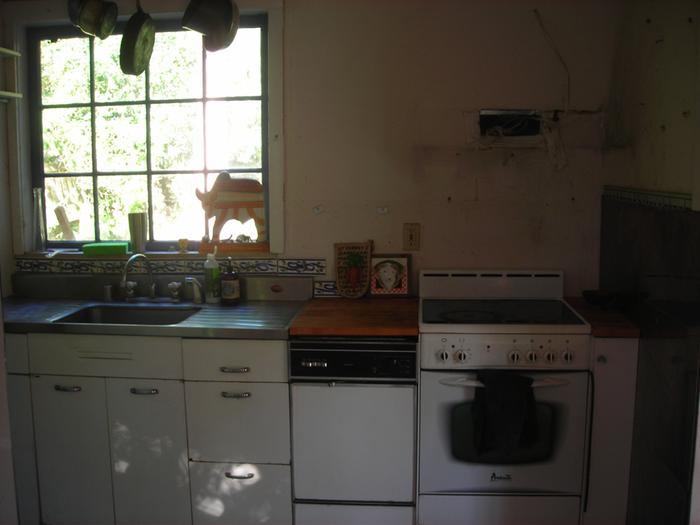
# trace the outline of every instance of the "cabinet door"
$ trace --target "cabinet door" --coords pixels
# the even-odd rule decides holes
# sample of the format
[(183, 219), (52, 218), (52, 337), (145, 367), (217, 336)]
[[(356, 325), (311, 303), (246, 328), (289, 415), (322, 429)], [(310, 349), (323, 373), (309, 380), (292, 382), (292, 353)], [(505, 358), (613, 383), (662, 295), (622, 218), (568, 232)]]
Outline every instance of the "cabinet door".
[(243, 461), (286, 464), (290, 462), (289, 404), (289, 388), (287, 384), (277, 383), (232, 383), (210, 382), (185, 382), (190, 458), (195, 460), (212, 461)]
[(37, 461), (43, 521), (52, 525), (70, 524), (101, 525), (114, 523), (106, 404), (105, 381), (99, 378), (60, 376), (35, 376), (31, 380), (36, 438)]
[(36, 525), (40, 524), (38, 490), (36, 470), (36, 461), (34, 449), (34, 429), (32, 417), (30, 382), (29, 376), (9, 374), (7, 378), (8, 400), (10, 420), (10, 424), (17, 504), (19, 520), (22, 525)]
[(593, 372), (595, 384), (595, 393), (592, 426), (590, 476), (587, 506), (583, 515), (583, 525), (625, 525), (626, 520), (635, 399), (638, 347), (638, 339), (610, 339), (594, 338)]
[(159, 380), (107, 379), (107, 394), (111, 443), (112, 476), (114, 489), (115, 515), (117, 524), (171, 525), (191, 523), (183, 384), (179, 381)]
[(210, 463), (190, 462), (193, 525), (218, 524), (227, 524), (246, 525), (259, 524), (292, 525), (290, 466), (276, 465)]

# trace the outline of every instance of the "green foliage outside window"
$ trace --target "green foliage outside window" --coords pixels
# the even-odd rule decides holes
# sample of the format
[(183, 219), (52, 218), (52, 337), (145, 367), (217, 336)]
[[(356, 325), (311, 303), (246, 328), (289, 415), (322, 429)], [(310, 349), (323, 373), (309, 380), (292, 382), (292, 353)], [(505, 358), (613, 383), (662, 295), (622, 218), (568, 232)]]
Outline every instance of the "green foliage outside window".
[[(219, 171), (226, 170), (263, 182), (263, 105), (261, 41), (264, 35), (260, 27), (241, 27), (232, 47), (214, 54), (203, 52), (201, 35), (187, 31), (158, 31), (148, 74), (137, 77), (123, 75), (119, 67), (120, 35), (113, 35), (103, 41), (79, 36), (38, 37), (41, 128), (42, 161), (39, 167), (44, 176), (48, 241), (64, 241), (69, 239), (58, 221), (55, 209), (62, 206), (76, 241), (128, 239), (128, 213), (138, 211), (151, 212), (153, 240), (168, 241), (183, 238), (198, 240), (205, 232), (204, 212), (195, 196), (195, 187), (204, 190), (211, 186)], [(254, 226), (237, 224), (229, 235), (243, 233), (255, 237)]]

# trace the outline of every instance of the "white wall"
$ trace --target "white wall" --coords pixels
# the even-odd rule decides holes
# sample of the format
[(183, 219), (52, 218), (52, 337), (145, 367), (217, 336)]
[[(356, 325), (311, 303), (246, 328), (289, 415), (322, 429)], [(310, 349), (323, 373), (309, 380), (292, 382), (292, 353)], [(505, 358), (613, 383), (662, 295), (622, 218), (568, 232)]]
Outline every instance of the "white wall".
[[(284, 4), (285, 256), (325, 257), (333, 268), (333, 243), (374, 239), (377, 253), (401, 252), (402, 223), (417, 222), (423, 224), (421, 250), (414, 253), (414, 267), (525, 267), (565, 269), (567, 294), (597, 286), (600, 196), (603, 175), (601, 146), (603, 115), (609, 92), (616, 32), (620, 21), (620, 0), (385, 0), (286, 0)], [(566, 74), (531, 13), (536, 6), (571, 71), (571, 113), (561, 121), (569, 167), (557, 172), (544, 149), (478, 151), (468, 144), (479, 108), (527, 108), (549, 110), (565, 106)], [(45, 19), (64, 13), (64, 1), (6, 2), (4, 11), (20, 9)]]
[[(324, 256), (333, 261), (332, 242), (374, 239), (376, 252), (400, 252), (403, 222), (420, 222), (423, 226), (422, 250), (413, 256), (419, 267), (508, 267), (563, 268), (566, 272), (568, 294), (597, 286), (600, 188), (602, 183), (600, 110), (607, 103), (620, 3), (608, 1), (428, 0), (379, 1), (363, 0), (287, 0), (285, 12), (286, 237), (289, 256)], [(570, 167), (557, 173), (543, 149), (522, 151), (476, 151), (466, 143), (478, 108), (562, 108), (566, 89), (564, 70), (543, 36), (532, 13), (536, 6), (571, 71), (571, 108), (594, 113), (572, 115), (563, 122)], [(388, 208), (388, 214), (377, 214), (377, 208)]]
[(610, 147), (605, 162), (607, 183), (660, 191), (695, 192), (694, 207), (700, 207), (700, 180), (696, 145), (700, 138), (698, 134), (700, 121), (698, 82), (698, 27), (700, 23), (700, 3), (694, 0), (626, 0), (624, 7), (612, 89), (607, 143)]
[[(0, 290), (3, 296), (9, 295), (11, 289), (10, 278), (11, 274), (14, 270), (14, 260), (12, 254), (12, 229), (11, 198), (7, 150), (7, 129), (5, 125), (7, 114), (8, 105), (0, 103)], [(0, 86), (6, 90), (5, 83), (8, 79), (6, 72), (7, 67), (0, 67)], [(0, 26), (0, 43), (2, 40), (2, 30)], [(7, 103), (14, 104), (14, 102)]]

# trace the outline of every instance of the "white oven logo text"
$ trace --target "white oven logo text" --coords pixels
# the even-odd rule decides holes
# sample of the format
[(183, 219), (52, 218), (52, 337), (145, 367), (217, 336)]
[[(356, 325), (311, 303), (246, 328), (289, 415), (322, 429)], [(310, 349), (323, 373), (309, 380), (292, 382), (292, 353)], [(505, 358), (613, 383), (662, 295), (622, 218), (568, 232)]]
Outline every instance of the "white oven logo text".
[(510, 474), (500, 475), (493, 472), (490, 477), (490, 481), (492, 482), (501, 481), (512, 481), (512, 478)]

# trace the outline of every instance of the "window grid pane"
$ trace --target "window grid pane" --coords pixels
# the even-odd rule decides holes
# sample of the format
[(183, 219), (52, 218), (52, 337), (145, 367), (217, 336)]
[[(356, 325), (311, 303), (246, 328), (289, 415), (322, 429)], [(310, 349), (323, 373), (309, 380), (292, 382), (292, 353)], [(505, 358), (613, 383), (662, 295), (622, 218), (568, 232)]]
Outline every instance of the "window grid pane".
[[(261, 27), (241, 28), (236, 43), (228, 49), (214, 54), (203, 51), (201, 36), (185, 31), (165, 32), (158, 53), (163, 58), (151, 63), (151, 70), (141, 77), (123, 76), (119, 70), (118, 57), (121, 35), (114, 35), (101, 42), (81, 37), (68, 39), (38, 39), (41, 88), (41, 136), (44, 179), (48, 240), (54, 242), (105, 240), (128, 240), (128, 212), (148, 210), (151, 240), (173, 241), (185, 237), (197, 241), (204, 232), (205, 213), (193, 190), (206, 191), (207, 181), (225, 170), (234, 176), (264, 180), (262, 122), (263, 108)], [(43, 59), (51, 53), (53, 65), (62, 63), (63, 57), (55, 42), (70, 44), (69, 62), (84, 75), (71, 84), (50, 83)], [(252, 222), (243, 224), (232, 219), (225, 229), (234, 237), (243, 234), (255, 240), (257, 233)], [(207, 94), (217, 100), (208, 101), (201, 95), (208, 79)], [(167, 58), (177, 57), (169, 68)], [(68, 218), (61, 225), (58, 216)]]

